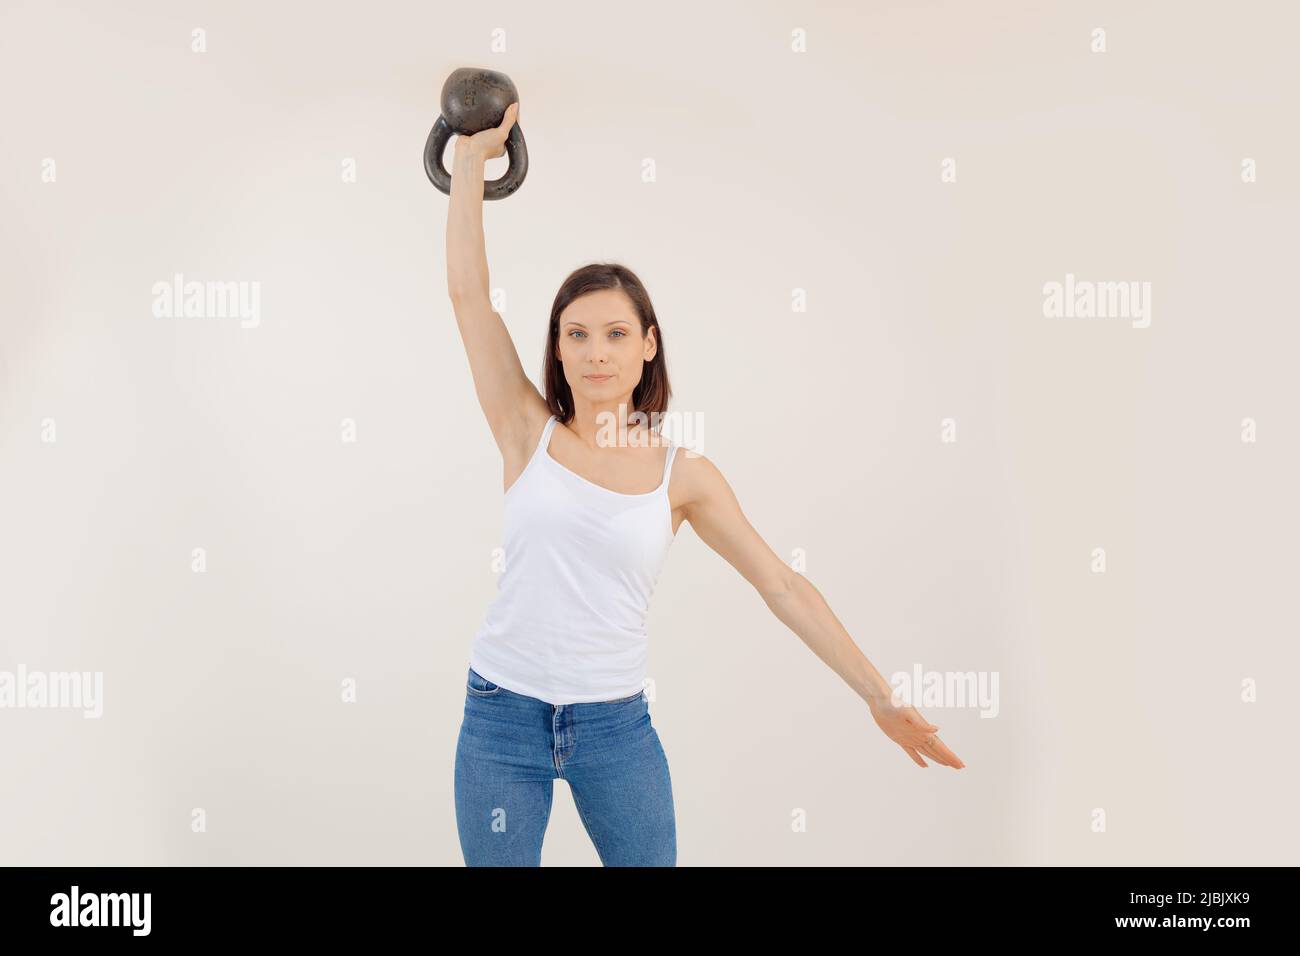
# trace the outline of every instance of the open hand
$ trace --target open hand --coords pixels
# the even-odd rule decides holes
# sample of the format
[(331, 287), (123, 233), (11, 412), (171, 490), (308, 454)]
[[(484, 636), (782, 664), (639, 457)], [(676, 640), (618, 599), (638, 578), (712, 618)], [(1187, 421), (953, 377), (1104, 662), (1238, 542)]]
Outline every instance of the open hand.
[(882, 731), (895, 742), (921, 767), (929, 767), (919, 755), (923, 754), (938, 763), (958, 769), (964, 768), (965, 764), (936, 736), (939, 727), (928, 723), (913, 706), (895, 704), (891, 698), (870, 704), (873, 718)]

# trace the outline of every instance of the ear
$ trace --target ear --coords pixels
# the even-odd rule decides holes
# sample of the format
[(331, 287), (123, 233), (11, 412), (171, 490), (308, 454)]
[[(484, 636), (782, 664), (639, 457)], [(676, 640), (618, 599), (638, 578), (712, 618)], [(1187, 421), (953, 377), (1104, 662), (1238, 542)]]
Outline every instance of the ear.
[(644, 357), (644, 361), (651, 361), (657, 353), (657, 341), (654, 328), (652, 327), (647, 331), (646, 338), (646, 345)]

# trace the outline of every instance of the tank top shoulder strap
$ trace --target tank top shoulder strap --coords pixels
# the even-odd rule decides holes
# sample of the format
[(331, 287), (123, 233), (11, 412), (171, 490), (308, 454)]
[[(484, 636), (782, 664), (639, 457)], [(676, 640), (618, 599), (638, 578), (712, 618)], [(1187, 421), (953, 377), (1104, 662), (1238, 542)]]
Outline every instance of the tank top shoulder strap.
[(532, 457), (536, 458), (540, 455), (545, 455), (552, 432), (558, 420), (554, 414), (549, 416), (543, 428), (540, 439)]
[(667, 492), (671, 472), (678, 446), (676, 442), (670, 442), (661, 483), (663, 489)]

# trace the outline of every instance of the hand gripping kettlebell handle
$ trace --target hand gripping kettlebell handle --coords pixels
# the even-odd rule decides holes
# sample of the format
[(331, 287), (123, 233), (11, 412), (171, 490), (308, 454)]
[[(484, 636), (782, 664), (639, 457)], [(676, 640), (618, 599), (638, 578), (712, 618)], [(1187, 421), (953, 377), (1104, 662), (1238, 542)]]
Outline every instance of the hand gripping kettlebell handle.
[[(505, 144), (509, 165), (505, 174), (498, 179), (484, 182), (484, 200), (498, 200), (513, 194), (522, 185), (528, 169), (528, 156), (524, 137), (517, 122), (508, 134)], [(424, 165), (427, 176), (436, 188), (450, 196), (451, 178), (443, 163), (443, 154), (454, 132), (443, 116), (439, 116), (429, 134), (424, 151)]]

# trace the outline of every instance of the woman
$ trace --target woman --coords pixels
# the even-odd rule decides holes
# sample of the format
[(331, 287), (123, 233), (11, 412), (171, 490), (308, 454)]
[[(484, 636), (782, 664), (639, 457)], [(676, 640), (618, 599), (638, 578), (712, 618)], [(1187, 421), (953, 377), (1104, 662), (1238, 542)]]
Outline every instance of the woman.
[[(661, 332), (647, 293), (635, 275), (619, 265), (588, 265), (566, 278), (551, 311), (543, 398), (526, 376), (508, 331), (490, 304), (482, 218), (485, 161), (504, 155), (504, 142), (519, 113), (513, 103), (499, 127), (456, 139), (447, 235), (448, 285), (478, 399), (504, 460), (505, 564), (496, 596), (471, 647), (463, 721), (455, 757), (455, 802), (459, 834), (466, 865), (538, 865), (556, 777), (567, 779), (582, 821), (605, 866), (670, 866), (676, 863), (675, 819), (668, 764), (643, 696), (647, 607), (660, 567), (682, 520), (753, 585), (774, 613), (866, 701), (878, 726), (923, 768), (922, 754), (954, 769), (964, 766), (915, 709), (892, 701), (892, 688), (858, 649), (813, 585), (785, 564), (749, 524), (727, 482), (707, 456), (681, 454), (628, 412), (663, 413), (670, 397)], [(603, 438), (611, 421), (621, 438)]]

